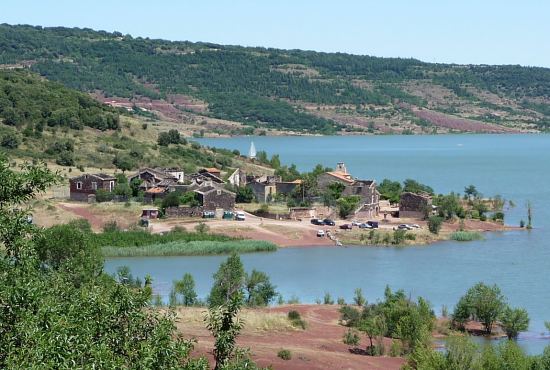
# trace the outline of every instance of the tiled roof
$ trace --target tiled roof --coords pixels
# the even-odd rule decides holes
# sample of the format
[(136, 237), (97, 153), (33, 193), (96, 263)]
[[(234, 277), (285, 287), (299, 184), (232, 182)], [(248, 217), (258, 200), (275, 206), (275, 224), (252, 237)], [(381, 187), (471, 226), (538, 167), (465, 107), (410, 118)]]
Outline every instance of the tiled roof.
[(164, 192), (167, 190), (164, 188), (159, 187), (156, 187), (146, 190), (146, 193), (155, 194), (159, 194)]
[(327, 172), (327, 174), (337, 178), (345, 182), (347, 182), (351, 184), (355, 181), (350, 174), (338, 171), (333, 171), (335, 172)]

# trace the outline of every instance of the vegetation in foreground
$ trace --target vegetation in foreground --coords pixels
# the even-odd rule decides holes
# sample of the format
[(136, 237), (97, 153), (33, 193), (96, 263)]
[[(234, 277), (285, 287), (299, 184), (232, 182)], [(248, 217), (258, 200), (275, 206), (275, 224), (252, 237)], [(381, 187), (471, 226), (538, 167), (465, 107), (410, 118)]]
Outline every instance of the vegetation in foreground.
[[(20, 172), (12, 170), (4, 157), (0, 157), (0, 179), (4, 184), (0, 196), (0, 308), (0, 368), (51, 368), (66, 369), (99, 367), (104, 368), (184, 369), (205, 370), (209, 368), (206, 358), (190, 358), (194, 343), (175, 332), (173, 313), (161, 313), (147, 308), (152, 297), (151, 280), (147, 278), (143, 287), (137, 287), (119, 282), (103, 273), (103, 261), (99, 248), (91, 242), (87, 233), (77, 228), (68, 228), (53, 240), (27, 221), (28, 209), (21, 209), (39, 193), (44, 191), (58, 179), (42, 165), (24, 165)], [(241, 327), (234, 317), (243, 303), (237, 293), (210, 310), (206, 324), (216, 339), (214, 351), (217, 369), (257, 368), (249, 359), (247, 353), (236, 348), (235, 339)]]

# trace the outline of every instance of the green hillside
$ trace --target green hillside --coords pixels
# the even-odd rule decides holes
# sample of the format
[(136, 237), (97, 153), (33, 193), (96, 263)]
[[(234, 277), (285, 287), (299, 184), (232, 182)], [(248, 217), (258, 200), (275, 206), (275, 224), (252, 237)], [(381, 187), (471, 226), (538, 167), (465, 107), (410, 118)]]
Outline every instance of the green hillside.
[[(180, 135), (174, 127), (162, 122), (146, 121), (138, 117), (133, 117), (124, 110), (119, 110), (98, 102), (86, 94), (66, 87), (59, 83), (49, 81), (32, 72), (25, 70), (0, 70), (0, 152), (6, 152), (10, 159), (40, 159), (59, 166), (65, 170), (108, 169), (133, 170), (140, 166), (178, 166), (191, 173), (201, 167), (216, 167), (228, 170), (232, 168), (250, 165), (245, 158), (227, 150), (203, 148)], [(169, 140), (158, 140), (163, 136)]]
[[(240, 122), (257, 129), (303, 132), (333, 133), (341, 131), (383, 133), (407, 133), (465, 131), (538, 131), (550, 128), (550, 69), (518, 66), (470, 66), (426, 63), (413, 59), (385, 58), (294, 50), (283, 50), (146, 39), (88, 29), (48, 28), (25, 26), (13, 26), (2, 24), (0, 28), (0, 65), (24, 65), (46, 77), (82, 91), (93, 92), (101, 91), (106, 97), (166, 99), (172, 94), (181, 94), (204, 102), (207, 108), (200, 116)], [(176, 106), (184, 112), (186, 107)]]

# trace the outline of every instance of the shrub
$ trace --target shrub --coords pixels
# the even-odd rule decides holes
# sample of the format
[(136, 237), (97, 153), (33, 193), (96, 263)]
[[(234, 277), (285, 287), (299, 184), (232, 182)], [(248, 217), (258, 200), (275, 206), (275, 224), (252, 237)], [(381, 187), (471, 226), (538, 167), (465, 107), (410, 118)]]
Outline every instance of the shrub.
[(340, 318), (341, 322), (343, 322), (345, 326), (352, 327), (356, 327), (359, 322), (361, 318), (361, 312), (357, 309), (351, 306), (346, 305), (342, 307), (341, 307), (339, 311), (340, 313)]
[(451, 240), (460, 241), (468, 241), (479, 240), (483, 239), (483, 235), (479, 232), (467, 231), (456, 231), (451, 234), (450, 237)]
[(114, 196), (114, 194), (110, 192), (103, 189), (98, 189), (95, 194), (97, 203), (98, 202), (105, 202), (113, 200)]
[(198, 222), (200, 223), (195, 226), (195, 231), (201, 234), (204, 234), (208, 232), (210, 228), (205, 222)]
[(360, 288), (356, 288), (354, 294), (354, 302), (357, 306), (361, 306), (365, 305), (366, 301), (366, 300), (362, 292), (362, 289)]
[(8, 133), (3, 136), (0, 143), (0, 146), (7, 149), (15, 149), (19, 146), (20, 142), (18, 137), (17, 135), (12, 133)]
[(64, 166), (73, 166), (75, 164), (72, 152), (68, 151), (64, 151), (59, 154), (59, 156), (55, 161), (57, 165)]
[(435, 234), (439, 234), (440, 231), (442, 226), (443, 218), (438, 216), (430, 216), (428, 220), (428, 228), (431, 233)]
[(351, 329), (347, 329), (349, 330), (344, 334), (343, 341), (343, 343), (350, 346), (356, 346), (360, 343), (360, 338), (356, 330)]
[(293, 326), (298, 328), (305, 329), (306, 329), (306, 323), (301, 317), (300, 313), (297, 310), (293, 310), (288, 313), (288, 318)]
[(278, 357), (284, 360), (289, 360), (292, 358), (292, 354), (290, 350), (285, 349), (281, 349), (277, 354)]
[(347, 304), (346, 303), (344, 298), (343, 297), (339, 297), (337, 300), (337, 304), (342, 306), (343, 305)]
[(396, 339), (393, 339), (391, 344), (390, 351), (390, 356), (394, 357), (398, 357), (402, 355), (403, 351), (402, 345), (400, 340)]
[(106, 233), (119, 231), (119, 228), (117, 223), (116, 220), (110, 220), (103, 225), (103, 232), (105, 232)]
[(332, 298), (330, 293), (328, 292), (326, 292), (324, 296), (323, 303), (328, 305), (332, 305), (334, 304), (334, 300)]

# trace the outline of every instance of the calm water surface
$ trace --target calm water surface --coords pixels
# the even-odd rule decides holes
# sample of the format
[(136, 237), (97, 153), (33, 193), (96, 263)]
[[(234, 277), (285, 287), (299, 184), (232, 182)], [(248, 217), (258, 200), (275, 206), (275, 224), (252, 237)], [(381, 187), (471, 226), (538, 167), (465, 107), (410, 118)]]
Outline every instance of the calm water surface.
[[(444, 136), (309, 137), (264, 137), (199, 140), (202, 144), (247, 152), (252, 139), (258, 151), (264, 150), (271, 154), (279, 153), (284, 164), (295, 163), (300, 170), (308, 170), (318, 163), (333, 167), (337, 161), (344, 161), (352, 175), (362, 178), (402, 180), (412, 178), (431, 185), (437, 192), (462, 191), (466, 185), (473, 184), (487, 196), (498, 194), (515, 202), (516, 206), (507, 210), (507, 224), (517, 224), (526, 217), (526, 201), (533, 202), (535, 228), (532, 232), (520, 231), (487, 234), (486, 240), (466, 243), (445, 242), (429, 246), (398, 248), (335, 247), (282, 249), (274, 253), (242, 255), (246, 270), (254, 268), (267, 272), (285, 298), (295, 295), (303, 302), (311, 303), (328, 292), (351, 301), (355, 287), (361, 287), (370, 302), (382, 298), (386, 283), (395, 289), (401, 288), (414, 297), (423, 296), (430, 300), (436, 312), (445, 304), (451, 309), (458, 299), (469, 287), (479, 281), (498, 284), (513, 306), (526, 307), (531, 317), (530, 331), (521, 336), (520, 343), (529, 353), (540, 353), (550, 341), (543, 336), (545, 319), (550, 321), (550, 207), (550, 135), (451, 135)], [(154, 289), (164, 295), (168, 294), (173, 280), (188, 272), (194, 275), (199, 296), (206, 297), (210, 288), (213, 274), (225, 256), (205, 257), (163, 257), (111, 259), (106, 262), (106, 270), (113, 273), (119, 265), (129, 265), (135, 275), (142, 276), (148, 273), (154, 277)]]

